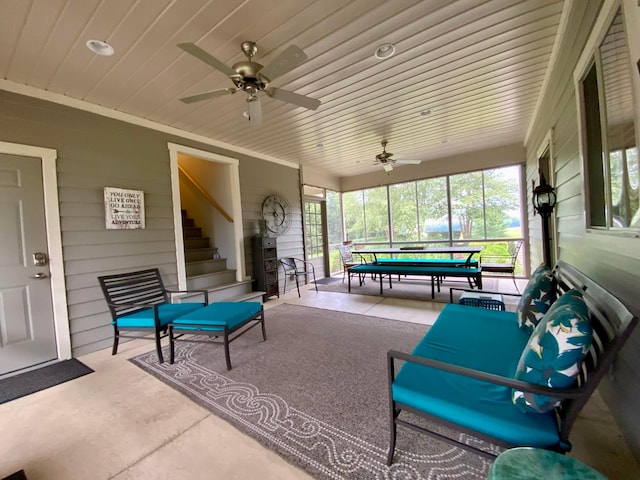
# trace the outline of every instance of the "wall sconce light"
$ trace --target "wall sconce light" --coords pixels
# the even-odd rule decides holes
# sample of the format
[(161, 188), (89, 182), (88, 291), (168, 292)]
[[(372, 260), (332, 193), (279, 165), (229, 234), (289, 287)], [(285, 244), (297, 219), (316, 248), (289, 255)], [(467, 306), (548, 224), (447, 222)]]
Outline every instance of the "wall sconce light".
[(557, 201), (555, 190), (552, 186), (548, 184), (544, 176), (541, 171), (540, 176), (540, 183), (537, 187), (533, 188), (533, 196), (532, 200), (535, 212), (539, 213), (542, 218), (542, 234), (543, 252), (545, 264), (551, 267), (551, 254), (549, 228), (549, 219), (556, 205)]

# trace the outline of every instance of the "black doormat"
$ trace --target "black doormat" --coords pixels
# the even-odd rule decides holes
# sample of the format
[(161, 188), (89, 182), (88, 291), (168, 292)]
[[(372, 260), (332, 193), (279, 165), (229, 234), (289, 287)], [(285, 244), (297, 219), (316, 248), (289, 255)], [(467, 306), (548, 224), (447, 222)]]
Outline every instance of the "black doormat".
[(71, 359), (63, 361), (37, 369), (0, 380), (0, 404), (31, 394), (85, 375), (93, 372), (93, 370), (76, 359)]
[(26, 473), (25, 475), (24, 470), (21, 470), (2, 479), (3, 480), (27, 480)]

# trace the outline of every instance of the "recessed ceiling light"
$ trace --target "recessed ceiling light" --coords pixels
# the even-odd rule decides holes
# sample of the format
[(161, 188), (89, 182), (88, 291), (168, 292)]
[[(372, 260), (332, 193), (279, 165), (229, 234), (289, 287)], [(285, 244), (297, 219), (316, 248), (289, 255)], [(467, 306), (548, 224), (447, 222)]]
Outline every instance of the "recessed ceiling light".
[(112, 56), (115, 52), (112, 46), (105, 42), (100, 40), (92, 40), (87, 40), (86, 45), (90, 50), (98, 55), (105, 56)]
[(385, 59), (390, 57), (394, 54), (396, 49), (394, 45), (390, 43), (385, 44), (381, 45), (375, 50), (374, 56), (379, 59)]
[(433, 112), (429, 109), (425, 109), (427, 110), (420, 111), (420, 116), (427, 116), (431, 114)]
[(316, 144), (316, 147), (319, 148), (323, 148), (324, 146), (324, 144), (323, 143), (320, 143)]
[(443, 139), (442, 138), (441, 143), (444, 144), (448, 143), (448, 139)]

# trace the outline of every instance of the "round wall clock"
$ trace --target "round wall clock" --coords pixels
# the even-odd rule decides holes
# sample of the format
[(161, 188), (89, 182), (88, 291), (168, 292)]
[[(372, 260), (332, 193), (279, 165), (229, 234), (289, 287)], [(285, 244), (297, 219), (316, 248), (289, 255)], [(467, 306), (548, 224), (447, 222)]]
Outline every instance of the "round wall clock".
[(270, 232), (277, 235), (285, 233), (289, 229), (291, 221), (290, 214), (290, 207), (287, 199), (282, 196), (277, 194), (273, 194), (265, 198), (262, 205), (262, 215), (265, 222), (266, 229)]

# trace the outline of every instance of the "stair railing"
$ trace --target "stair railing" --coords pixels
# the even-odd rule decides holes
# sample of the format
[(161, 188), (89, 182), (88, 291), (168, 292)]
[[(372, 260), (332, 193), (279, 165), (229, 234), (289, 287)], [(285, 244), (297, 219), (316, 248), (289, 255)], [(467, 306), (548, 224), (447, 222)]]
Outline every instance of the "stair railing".
[(212, 205), (228, 222), (233, 223), (233, 218), (229, 215), (227, 213), (209, 193), (189, 174), (182, 166), (178, 165), (179, 170), (196, 188)]

